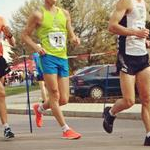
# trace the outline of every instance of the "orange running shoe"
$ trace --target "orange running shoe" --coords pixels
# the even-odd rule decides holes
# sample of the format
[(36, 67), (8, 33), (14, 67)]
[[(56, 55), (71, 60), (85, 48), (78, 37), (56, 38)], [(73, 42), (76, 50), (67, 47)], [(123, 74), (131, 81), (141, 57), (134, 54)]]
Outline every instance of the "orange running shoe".
[(42, 118), (42, 114), (38, 111), (39, 104), (34, 104), (33, 107), (34, 112), (35, 116), (36, 123), (37, 127), (42, 127), (43, 122)]
[(81, 138), (81, 134), (80, 134), (76, 132), (72, 129), (70, 129), (65, 132), (63, 132), (62, 138), (67, 139), (74, 140), (72, 139), (77, 139)]

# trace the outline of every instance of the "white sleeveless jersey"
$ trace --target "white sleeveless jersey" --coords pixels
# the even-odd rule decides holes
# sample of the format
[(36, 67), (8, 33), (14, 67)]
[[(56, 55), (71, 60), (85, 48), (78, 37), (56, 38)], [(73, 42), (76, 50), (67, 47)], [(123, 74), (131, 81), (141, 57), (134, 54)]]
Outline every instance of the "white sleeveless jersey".
[[(122, 25), (125, 27), (135, 29), (141, 29), (145, 28), (146, 20), (146, 8), (144, 0), (143, 0), (140, 2), (139, 2), (136, 0), (132, 0), (133, 6), (133, 10), (122, 19), (120, 23)], [(146, 46), (145, 41), (146, 43), (146, 39), (144, 38), (139, 38), (135, 36), (119, 36), (119, 40), (123, 40), (121, 41), (119, 41), (119, 51), (124, 51), (123, 53), (127, 55), (138, 56), (142, 56), (147, 54)]]

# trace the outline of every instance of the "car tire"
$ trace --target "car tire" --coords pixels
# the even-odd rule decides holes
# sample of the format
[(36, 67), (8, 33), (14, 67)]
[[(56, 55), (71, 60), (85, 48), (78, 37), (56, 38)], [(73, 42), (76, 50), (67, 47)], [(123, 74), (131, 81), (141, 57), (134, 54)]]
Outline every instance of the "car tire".
[(94, 99), (100, 99), (103, 95), (103, 91), (100, 87), (96, 86), (92, 88), (91, 87), (90, 93), (90, 97)]

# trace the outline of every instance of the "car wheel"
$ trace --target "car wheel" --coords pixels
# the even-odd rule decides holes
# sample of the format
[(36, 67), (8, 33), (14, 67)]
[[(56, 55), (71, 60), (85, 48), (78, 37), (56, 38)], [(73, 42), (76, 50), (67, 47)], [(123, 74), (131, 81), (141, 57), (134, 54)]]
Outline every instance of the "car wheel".
[(93, 87), (90, 91), (90, 97), (94, 99), (100, 99), (103, 95), (103, 90), (99, 87)]

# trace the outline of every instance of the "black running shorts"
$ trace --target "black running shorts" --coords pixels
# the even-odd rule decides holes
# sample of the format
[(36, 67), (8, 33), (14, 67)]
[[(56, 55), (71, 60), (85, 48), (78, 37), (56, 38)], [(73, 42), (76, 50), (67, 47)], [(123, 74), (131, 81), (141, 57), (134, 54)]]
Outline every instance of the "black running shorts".
[(0, 78), (4, 76), (10, 72), (10, 69), (7, 63), (6, 64), (6, 60), (1, 56), (0, 57)]
[(118, 54), (117, 68), (118, 70), (128, 74), (131, 75), (135, 75), (139, 72), (148, 67), (149, 67), (149, 56), (148, 54), (143, 56), (136, 56), (126, 55)]

